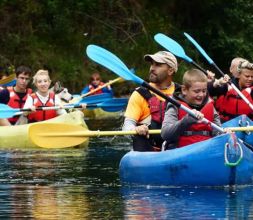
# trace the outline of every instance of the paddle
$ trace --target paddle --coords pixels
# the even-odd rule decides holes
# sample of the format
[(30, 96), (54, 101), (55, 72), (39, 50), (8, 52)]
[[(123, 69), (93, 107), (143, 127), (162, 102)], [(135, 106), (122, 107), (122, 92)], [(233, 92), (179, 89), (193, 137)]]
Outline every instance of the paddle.
[[(48, 148), (54, 148), (59, 145), (61, 148), (66, 147), (70, 147), (78, 145), (82, 143), (87, 140), (87, 137), (113, 136), (124, 135), (133, 135), (137, 134), (136, 131), (99, 131), (91, 131), (86, 129), (81, 126), (65, 124), (53, 123), (48, 123), (44, 124), (34, 124), (30, 125), (29, 130), (29, 136), (32, 141), (37, 145), (41, 147)], [(159, 134), (161, 130), (150, 130), (149, 133), (152, 134)]]
[(101, 86), (99, 86), (95, 89), (90, 91), (87, 93), (81, 95), (80, 97), (83, 98), (92, 94), (93, 94), (99, 90), (110, 85), (111, 85), (116, 82), (120, 82), (124, 80), (120, 77), (119, 77), (115, 79), (106, 83)]
[[(124, 80), (120, 77), (119, 77), (115, 79), (104, 84), (105, 85), (100, 86), (95, 89), (90, 91), (90, 92), (83, 94), (78, 97), (73, 98), (73, 99), (69, 102), (73, 104), (74, 103), (78, 103), (82, 101), (82, 99), (87, 97), (91, 95), (92, 95), (93, 98), (90, 99), (95, 99), (96, 97), (94, 98), (92, 94), (101, 89), (105, 87), (113, 84), (114, 83), (123, 81)], [(112, 96), (110, 93), (100, 93), (102, 94), (98, 94), (100, 95), (104, 94)]]
[(188, 56), (186, 54), (184, 50), (181, 46), (180, 44), (179, 44), (174, 40), (163, 34), (159, 33), (154, 36), (155, 41), (158, 43), (167, 50), (169, 51), (178, 57), (179, 57), (187, 62), (189, 62), (190, 63), (203, 72), (207, 75), (208, 74), (207, 71), (200, 66), (195, 62)]
[[(215, 63), (207, 54), (204, 50), (190, 35), (186, 33), (183, 34), (186, 36), (186, 37), (197, 49), (205, 58), (209, 63), (210, 65), (214, 66), (223, 77), (226, 75), (224, 73)], [(232, 81), (229, 81), (228, 83), (237, 93), (251, 109), (252, 111), (253, 109), (253, 104), (250, 103), (250, 102), (242, 93)]]
[(105, 102), (94, 104), (88, 104), (86, 108), (91, 109), (100, 108), (104, 110), (104, 111), (111, 112), (115, 112), (123, 110), (126, 106), (128, 102), (128, 99), (126, 98), (113, 98), (111, 99), (105, 101)]
[[(76, 125), (53, 123), (47, 123), (45, 124), (31, 124), (29, 128), (29, 135), (31, 140), (37, 145), (41, 147), (47, 148), (64, 147), (70, 147), (78, 145), (82, 143), (87, 140), (87, 137), (115, 136), (128, 135), (135, 135), (138, 133), (134, 130), (130, 131), (91, 131), (86, 129), (81, 126)], [(230, 127), (231, 131), (253, 130), (253, 126), (249, 127)], [(161, 134), (160, 128), (155, 130), (149, 130), (149, 134)]]
[[(81, 103), (83, 104), (87, 104), (86, 108), (89, 109), (100, 108), (104, 110), (105, 111), (112, 112), (116, 112), (121, 110), (127, 105), (128, 99), (126, 98), (113, 98), (115, 99), (110, 99), (105, 101), (101, 103), (95, 103), (97, 104), (90, 103), (92, 104), (86, 103)], [(0, 118), (10, 118), (16, 115), (22, 114), (24, 112), (30, 112), (31, 110), (31, 108), (22, 109), (18, 108), (12, 108), (9, 106), (4, 104), (0, 104)], [(51, 110), (66, 109), (77, 108), (81, 108), (83, 107), (79, 104), (72, 105), (74, 104), (70, 105), (66, 105), (62, 107), (60, 106), (45, 107), (41, 106), (36, 108), (37, 111), (43, 110), (41, 111)]]
[[(103, 93), (95, 95), (85, 97), (81, 99), (81, 98), (78, 97), (76, 100), (75, 102), (73, 98), (73, 102), (71, 99), (71, 102), (64, 105), (78, 104), (80, 103), (93, 104), (94, 104), (106, 101), (107, 100), (113, 99), (112, 98), (112, 94), (108, 93)], [(78, 98), (79, 101), (77, 101)]]
[(8, 76), (4, 79), (1, 79), (0, 81), (0, 85), (3, 86), (8, 86), (10, 82), (11, 84), (14, 80), (15, 82), (16, 75), (14, 74), (12, 74)]
[[(109, 69), (118, 75), (127, 80), (131, 80), (138, 84), (139, 84), (147, 88), (163, 98), (169, 102), (170, 102), (179, 108), (181, 108), (188, 113), (194, 117), (196, 117), (193, 111), (180, 103), (174, 99), (165, 95), (165, 94), (153, 87), (142, 79), (137, 76), (130, 71), (126, 66), (121, 64), (116, 56), (110, 52), (98, 46), (94, 45), (89, 45), (86, 50), (86, 52), (89, 58)], [(211, 122), (205, 118), (204, 117), (203, 122), (208, 123), (215, 129), (221, 132), (224, 132), (222, 128)]]

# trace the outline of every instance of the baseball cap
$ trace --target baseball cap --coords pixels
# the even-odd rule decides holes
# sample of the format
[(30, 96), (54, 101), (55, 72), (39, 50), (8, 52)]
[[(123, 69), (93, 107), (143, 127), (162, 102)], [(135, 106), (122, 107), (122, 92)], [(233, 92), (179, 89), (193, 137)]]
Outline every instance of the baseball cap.
[(154, 61), (158, 63), (163, 63), (168, 65), (173, 68), (175, 72), (177, 72), (178, 66), (177, 60), (175, 56), (171, 53), (167, 51), (160, 51), (154, 54), (148, 54), (144, 56), (144, 60), (149, 62), (153, 60)]

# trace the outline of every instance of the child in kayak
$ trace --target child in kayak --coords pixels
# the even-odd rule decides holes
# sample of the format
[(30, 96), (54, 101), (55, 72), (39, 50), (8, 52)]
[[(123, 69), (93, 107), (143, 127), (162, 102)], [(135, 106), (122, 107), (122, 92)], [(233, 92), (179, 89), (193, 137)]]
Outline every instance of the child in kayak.
[(173, 97), (183, 105), (191, 109), (194, 113), (197, 119), (196, 119), (187, 113), (183, 110), (170, 103), (168, 103), (162, 127), (161, 135), (164, 140), (166, 140), (165, 148), (168, 149), (179, 147), (183, 147), (187, 145), (206, 140), (218, 134), (218, 131), (212, 129), (211, 124), (206, 124), (201, 121), (204, 117), (210, 121), (220, 126), (221, 125), (219, 116), (216, 110), (215, 111), (213, 100), (209, 96), (207, 90), (207, 86), (208, 80), (206, 75), (199, 70), (193, 69), (186, 72), (183, 77), (183, 84), (180, 92), (174, 93)]
[[(96, 72), (91, 75), (89, 84), (82, 89), (81, 94), (83, 95), (92, 91), (98, 88), (99, 87), (103, 86), (106, 83), (102, 82), (102, 80), (100, 74), (97, 72)], [(103, 93), (110, 93), (113, 97), (113, 93), (112, 89), (109, 85), (105, 87), (98, 90), (91, 95), (95, 95)]]

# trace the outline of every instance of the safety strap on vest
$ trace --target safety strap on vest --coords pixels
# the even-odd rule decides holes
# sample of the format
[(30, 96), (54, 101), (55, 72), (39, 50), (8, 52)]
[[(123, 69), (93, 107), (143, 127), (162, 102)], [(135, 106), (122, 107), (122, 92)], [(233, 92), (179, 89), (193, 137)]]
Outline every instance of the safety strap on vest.
[(211, 136), (211, 132), (209, 131), (184, 131), (183, 134), (183, 136), (189, 136), (196, 135), (207, 136)]
[(148, 101), (148, 100), (154, 96), (155, 95), (152, 95), (150, 91), (147, 89), (143, 87), (140, 87), (135, 90), (144, 98), (144, 99)]

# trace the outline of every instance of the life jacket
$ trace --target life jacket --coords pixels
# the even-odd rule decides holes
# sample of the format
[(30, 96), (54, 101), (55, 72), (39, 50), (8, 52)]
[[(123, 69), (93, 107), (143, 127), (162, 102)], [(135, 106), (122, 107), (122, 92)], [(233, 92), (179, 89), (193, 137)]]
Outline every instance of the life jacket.
[[(191, 144), (206, 140), (212, 137), (212, 129), (210, 124), (202, 123), (195, 123), (188, 128), (186, 132), (185, 130), (182, 135), (181, 134), (179, 139), (178, 146), (178, 147), (182, 147)], [(199, 111), (203, 113), (205, 118), (212, 122), (214, 121), (214, 106), (213, 102), (209, 97), (209, 99), (205, 106)], [(180, 120), (187, 114), (184, 110), (180, 109), (179, 108), (178, 116), (178, 120)], [(180, 101), (181, 104), (189, 108), (190, 108), (190, 106), (184, 102)]]
[[(226, 94), (219, 97), (216, 101), (215, 106), (217, 110), (218, 111), (222, 122), (227, 121), (243, 114), (247, 115), (249, 118), (253, 119), (253, 111), (246, 103), (237, 93), (233, 88), (229, 88), (229, 89)], [(249, 100), (249, 102), (253, 104), (252, 96), (251, 95), (253, 87), (249, 87), (249, 88), (244, 89), (241, 91), (244, 96)]]
[[(89, 91), (93, 91), (94, 90), (98, 87), (102, 86), (105, 84), (102, 82), (101, 81), (97, 87), (96, 87), (91, 84), (89, 84)], [(100, 90), (99, 90), (94, 93), (93, 94), (93, 95), (98, 94), (104, 93), (103, 92), (101, 88)]]
[(140, 87), (135, 90), (148, 102), (148, 103), (151, 115), (151, 127), (149, 128), (156, 129), (160, 129), (163, 121), (166, 108), (167, 104), (167, 102), (159, 99), (147, 89), (143, 87)]
[[(47, 111), (38, 110), (38, 111), (30, 113), (28, 116), (29, 123), (30, 122), (34, 122), (47, 120), (53, 118), (57, 116), (57, 114), (56, 110), (45, 110)], [(45, 105), (44, 105), (36, 94), (36, 93), (31, 94), (31, 96), (33, 100), (33, 104), (35, 107), (39, 107), (41, 106), (46, 107), (50, 107), (55, 106), (55, 94), (52, 92), (50, 92), (49, 95), (47, 102), (46, 101)]]
[[(21, 99), (16, 92), (15, 93), (14, 87), (7, 87), (7, 89), (9, 92), (9, 103), (8, 101), (7, 105), (13, 108), (23, 108), (24, 105), (26, 101), (27, 97), (27, 95), (32, 93), (32, 89), (28, 88), (26, 90), (25, 96)], [(19, 117), (20, 116), (15, 116), (13, 117), (8, 119), (11, 124), (15, 124)]]

